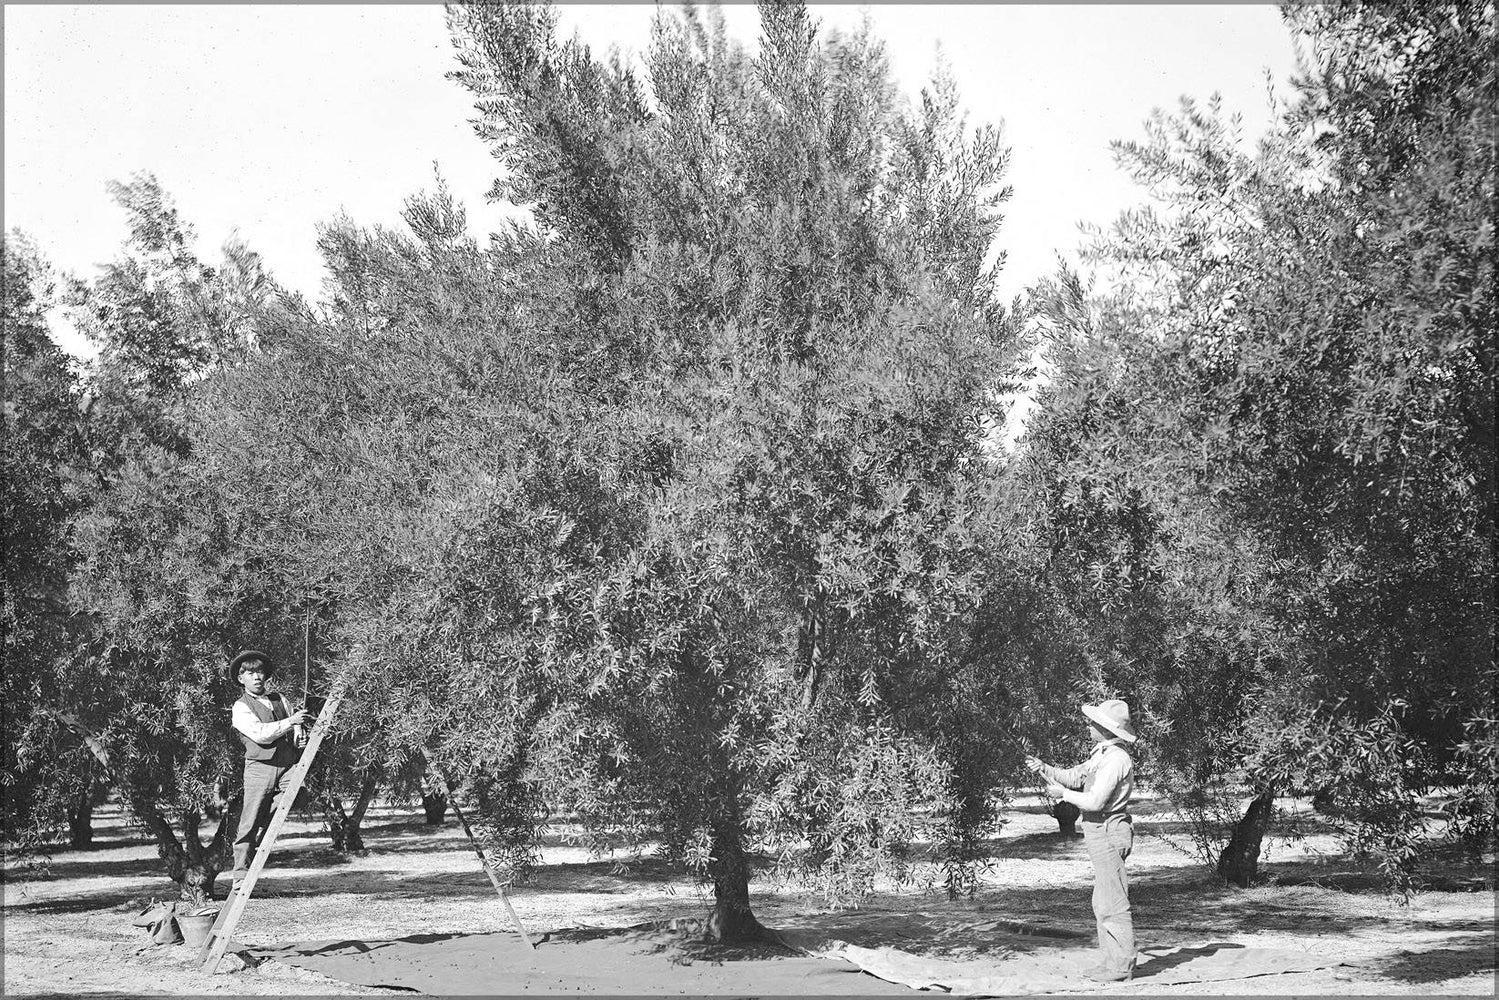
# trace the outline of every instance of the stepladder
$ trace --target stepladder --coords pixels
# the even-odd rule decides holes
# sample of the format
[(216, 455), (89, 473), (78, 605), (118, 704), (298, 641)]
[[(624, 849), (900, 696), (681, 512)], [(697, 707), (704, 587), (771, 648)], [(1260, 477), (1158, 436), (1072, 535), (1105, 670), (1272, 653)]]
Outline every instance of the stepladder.
[(220, 911), (197, 956), (201, 968), (211, 974), (216, 972), (230, 943), (234, 932), (247, 907), (257, 881), (273, 851), (277, 839), (329, 730), (344, 694), (344, 685), (337, 682), (319, 712), (307, 742), (298, 761), (286, 775), (285, 784), (278, 796), (272, 817), (255, 851), (248, 870)]

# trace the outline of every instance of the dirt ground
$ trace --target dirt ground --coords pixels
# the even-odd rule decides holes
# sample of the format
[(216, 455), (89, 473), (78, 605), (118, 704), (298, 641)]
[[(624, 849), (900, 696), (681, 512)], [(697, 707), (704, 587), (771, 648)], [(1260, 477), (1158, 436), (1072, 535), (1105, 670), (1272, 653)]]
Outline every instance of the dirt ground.
[[(1300, 949), (1341, 957), (1347, 964), (1327, 970), (1176, 987), (1122, 983), (1100, 992), (1196, 995), (1437, 994), (1496, 995), (1494, 858), (1451, 860), (1437, 880), (1442, 890), (1423, 893), (1404, 906), (1380, 892), (1372, 874), (1349, 863), (1326, 833), (1292, 841), (1271, 835), (1264, 860), (1268, 883), (1247, 891), (1226, 889), (1160, 834), (1180, 836), (1180, 826), (1162, 804), (1146, 800), (1136, 807), (1137, 840), (1129, 865), (1139, 947), (1208, 941)], [(109, 805), (96, 816), (96, 849), (55, 854), (50, 877), (36, 879), (17, 867), (5, 870), (1, 994), (8, 996), (60, 993), (321, 995), (396, 992), (352, 986), (276, 962), (209, 978), (194, 968), (188, 947), (157, 947), (129, 920), (151, 899), (173, 895), (152, 846)], [(238, 941), (266, 944), (333, 938), (378, 938), (504, 930), (509, 920), (452, 818), (440, 828), (422, 825), (419, 810), (377, 805), (366, 822), (366, 854), (348, 858), (333, 853), (318, 821), (294, 814), (235, 936)], [(957, 923), (1001, 919), (1082, 930), (1091, 929), (1089, 864), (1080, 838), (1063, 838), (1035, 800), (1022, 799), (993, 845), (994, 859), (974, 899), (951, 904), (934, 888), (888, 888), (862, 903), (862, 913), (948, 915)], [(571, 928), (616, 927), (702, 913), (708, 898), (686, 877), (648, 860), (624, 873), (551, 835), (537, 877), (511, 892), (515, 908), (532, 934)], [(795, 885), (759, 880), (751, 887), (758, 914), (766, 925), (827, 911), (821, 899)]]

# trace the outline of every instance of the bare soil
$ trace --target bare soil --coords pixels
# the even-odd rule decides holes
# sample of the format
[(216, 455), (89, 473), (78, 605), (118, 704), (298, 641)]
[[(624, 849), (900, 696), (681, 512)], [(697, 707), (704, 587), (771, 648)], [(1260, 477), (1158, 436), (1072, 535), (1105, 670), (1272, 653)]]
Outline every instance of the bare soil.
[[(1136, 808), (1136, 848), (1130, 859), (1131, 895), (1140, 947), (1209, 941), (1302, 949), (1338, 957), (1348, 964), (1320, 971), (1184, 986), (1118, 984), (1102, 992), (1198, 995), (1496, 995), (1494, 856), (1451, 855), (1435, 870), (1435, 888), (1404, 904), (1380, 891), (1374, 873), (1337, 853), (1333, 836), (1319, 831), (1295, 840), (1272, 833), (1264, 860), (1265, 883), (1250, 890), (1229, 889), (1174, 844), (1186, 839), (1181, 825), (1165, 804), (1146, 800)], [(274, 961), (210, 978), (196, 970), (188, 947), (155, 946), (130, 920), (151, 900), (175, 895), (151, 844), (108, 805), (96, 814), (96, 849), (56, 853), (46, 877), (11, 865), (5, 870), (1, 994), (8, 996), (60, 993), (325, 995), (396, 992), (352, 986)], [(333, 853), (319, 821), (294, 813), (235, 935), (237, 941), (267, 944), (334, 938), (369, 939), (506, 930), (510, 922), (455, 822), (427, 828), (418, 809), (386, 805), (371, 807), (362, 856)], [(947, 902), (929, 865), (915, 885), (885, 887), (837, 921), (918, 914), (959, 924), (1001, 920), (1091, 932), (1090, 869), (1080, 838), (1063, 838), (1035, 800), (1021, 799), (993, 846), (993, 859), (973, 900)], [(537, 876), (511, 891), (512, 903), (532, 935), (575, 928), (611, 928), (703, 914), (709, 899), (690, 877), (648, 858), (621, 871), (616, 859), (597, 859), (564, 841), (565, 828), (548, 838)], [(798, 885), (762, 878), (751, 885), (758, 916), (769, 926), (830, 911), (822, 899)], [(954, 953), (982, 954), (984, 941), (943, 940)]]

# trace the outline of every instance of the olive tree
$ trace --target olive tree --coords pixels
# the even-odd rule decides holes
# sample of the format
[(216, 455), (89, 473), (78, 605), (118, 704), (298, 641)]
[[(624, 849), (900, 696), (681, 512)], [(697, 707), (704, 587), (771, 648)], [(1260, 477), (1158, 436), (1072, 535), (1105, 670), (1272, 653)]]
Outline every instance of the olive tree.
[[(1416, 793), (1446, 784), (1463, 788), (1453, 819), (1482, 833), (1493, 765), (1491, 608), (1493, 467), (1492, 232), (1493, 24), (1480, 5), (1421, 5), (1396, 16), (1377, 7), (1287, 8), (1288, 22), (1306, 40), (1309, 56), (1279, 123), (1251, 150), (1215, 102), (1152, 118), (1145, 141), (1118, 144), (1119, 158), (1157, 198), (1157, 208), (1128, 213), (1095, 246), (1092, 259), (1111, 284), (1104, 293), (1061, 295), (1063, 339), (1096, 346), (1065, 356), (1065, 393), (1093, 393), (1102, 407), (1058, 422), (1054, 444), (1113, 453), (1098, 472), (1057, 477), (1063, 503), (1105, 501), (1081, 548), (1114, 539), (1097, 565), (1102, 576), (1130, 573), (1131, 615), (1150, 601), (1169, 610), (1155, 626), (1134, 627), (1133, 684), (1177, 656), (1148, 642), (1166, 626), (1215, 641), (1214, 689), (1232, 698), (1180, 703), (1221, 706), (1214, 721), (1182, 716), (1174, 725), (1199, 730), (1204, 752), (1163, 758), (1203, 769), (1191, 784), (1214, 772), (1240, 784), (1253, 800), (1220, 861), (1224, 876), (1247, 885), (1276, 792), (1319, 791), (1355, 849), (1372, 851), (1394, 886), (1417, 885), (1424, 833)], [(1160, 574), (1173, 563), (1235, 581), (1229, 590), (1177, 589)], [(1191, 599), (1174, 610), (1160, 603), (1174, 591)]]
[(790, 845), (809, 837), (811, 867), (841, 891), (865, 889), (879, 871), (901, 876), (917, 801), (953, 799), (951, 763), (915, 693), (942, 689), (964, 663), (958, 613), (978, 592), (993, 475), (980, 447), (1011, 367), (1015, 333), (985, 265), (1007, 156), (994, 129), (967, 130), (950, 82), (938, 81), (915, 110), (899, 105), (879, 44), (865, 32), (822, 40), (803, 7), (767, 4), (758, 56), (728, 38), (715, 15), (661, 13), (642, 71), (555, 37), (555, 14), (543, 7), (476, 5), (449, 8), (461, 66), (454, 76), (475, 94), (479, 131), (506, 165), (501, 191), (534, 207), (532, 287), (502, 326), (525, 326), (532, 373), (547, 390), (505, 433), (512, 444), (481, 466), (439, 574), (447, 613), (431, 627), (464, 689), (489, 695), (485, 742), (453, 726), (448, 743), (488, 755), (550, 801), (578, 810), (598, 834), (659, 842), (714, 886), (710, 934), (727, 940), (760, 932), (749, 905), (750, 852), (757, 846), (791, 862)]

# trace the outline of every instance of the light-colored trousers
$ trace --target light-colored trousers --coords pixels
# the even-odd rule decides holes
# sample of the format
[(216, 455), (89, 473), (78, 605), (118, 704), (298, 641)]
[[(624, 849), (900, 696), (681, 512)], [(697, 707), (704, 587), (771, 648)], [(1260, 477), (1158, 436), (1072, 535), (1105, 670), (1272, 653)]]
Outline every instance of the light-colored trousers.
[(1128, 814), (1113, 814), (1100, 821), (1084, 817), (1081, 823), (1085, 843), (1095, 874), (1092, 904), (1096, 919), (1103, 968), (1111, 972), (1123, 972), (1132, 968), (1136, 959), (1135, 941), (1128, 892), (1128, 880), (1125, 863), (1132, 849), (1134, 831)]
[(264, 762), (247, 760), (244, 766), (243, 799), (234, 846), (234, 865), (232, 879), (236, 883), (246, 875), (252, 853), (269, 826), (278, 798), (285, 789), (291, 767), (278, 767)]

